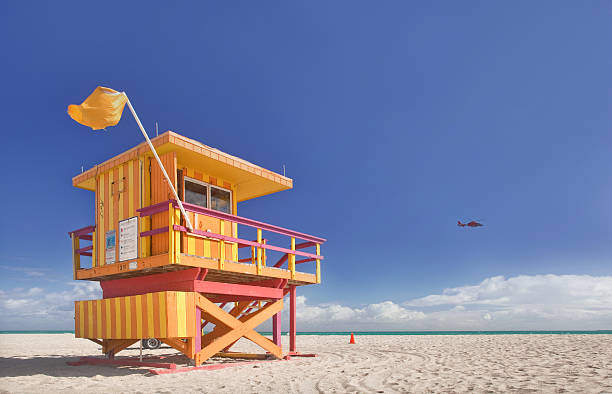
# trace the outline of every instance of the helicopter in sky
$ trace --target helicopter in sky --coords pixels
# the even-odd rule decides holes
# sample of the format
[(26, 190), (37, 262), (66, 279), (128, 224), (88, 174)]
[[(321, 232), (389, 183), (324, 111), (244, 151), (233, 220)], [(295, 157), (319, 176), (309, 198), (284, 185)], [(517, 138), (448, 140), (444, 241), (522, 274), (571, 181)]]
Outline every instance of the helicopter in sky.
[(458, 221), (457, 224), (460, 227), (471, 227), (473, 228), (485, 226), (483, 224), (476, 221), (471, 221), (467, 223), (463, 223), (460, 221)]

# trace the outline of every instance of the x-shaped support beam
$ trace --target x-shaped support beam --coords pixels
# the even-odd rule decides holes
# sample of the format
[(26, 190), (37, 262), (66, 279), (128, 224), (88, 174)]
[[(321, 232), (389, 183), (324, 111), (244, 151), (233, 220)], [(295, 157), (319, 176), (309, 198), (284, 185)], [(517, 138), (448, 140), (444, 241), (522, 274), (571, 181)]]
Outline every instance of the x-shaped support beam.
[(253, 313), (236, 318), (241, 313), (247, 308), (250, 302), (241, 302), (229, 313), (225, 311), (202, 295), (196, 294), (196, 307), (202, 310), (202, 317), (217, 324), (215, 329), (202, 337), (202, 344), (203, 348), (195, 355), (195, 364), (199, 365), (206, 360), (241, 338), (244, 337), (250, 340), (279, 359), (282, 358), (282, 349), (269, 339), (256, 332), (255, 328), (268, 319), (282, 310), (283, 304), (282, 298), (275, 301), (269, 302), (262, 308)]

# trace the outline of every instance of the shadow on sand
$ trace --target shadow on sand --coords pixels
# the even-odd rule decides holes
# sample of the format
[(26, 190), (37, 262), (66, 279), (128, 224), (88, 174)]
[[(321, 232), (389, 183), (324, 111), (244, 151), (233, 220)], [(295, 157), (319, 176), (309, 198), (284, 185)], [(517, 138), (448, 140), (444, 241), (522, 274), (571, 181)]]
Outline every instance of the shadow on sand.
[[(27, 357), (0, 357), (0, 378), (9, 377), (20, 377), (36, 375), (40, 375), (56, 377), (85, 377), (106, 376), (151, 375), (148, 367), (137, 367), (110, 365), (90, 365), (70, 366), (66, 362), (75, 362), (79, 360), (81, 356), (53, 355), (46, 354), (39, 356), (35, 355)], [(183, 356), (177, 353), (164, 353), (165, 359), (161, 360), (154, 360), (161, 362), (172, 362), (178, 364), (186, 364), (188, 360)], [(131, 347), (126, 350), (138, 350), (139, 348)], [(160, 349), (172, 349), (169, 347), (163, 347)], [(118, 359), (122, 358), (120, 353)], [(101, 357), (99, 354), (95, 357)]]

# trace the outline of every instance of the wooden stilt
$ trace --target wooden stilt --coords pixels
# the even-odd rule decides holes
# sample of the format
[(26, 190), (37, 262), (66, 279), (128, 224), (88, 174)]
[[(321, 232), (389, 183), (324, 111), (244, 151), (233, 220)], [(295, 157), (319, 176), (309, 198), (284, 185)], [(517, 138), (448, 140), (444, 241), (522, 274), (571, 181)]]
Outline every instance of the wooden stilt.
[(290, 352), (296, 352), (296, 286), (290, 286)]

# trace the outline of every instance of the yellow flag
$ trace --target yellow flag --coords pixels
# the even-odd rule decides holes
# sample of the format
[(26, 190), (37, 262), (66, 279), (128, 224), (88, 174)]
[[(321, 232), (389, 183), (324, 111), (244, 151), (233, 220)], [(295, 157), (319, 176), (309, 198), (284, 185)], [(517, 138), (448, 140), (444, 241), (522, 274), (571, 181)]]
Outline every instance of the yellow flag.
[(127, 101), (127, 96), (123, 93), (121, 93), (109, 88), (98, 86), (90, 96), (80, 105), (68, 105), (68, 113), (72, 119), (79, 123), (90, 127), (94, 130), (98, 130), (103, 129), (109, 126), (114, 126), (120, 121), (123, 109)]

